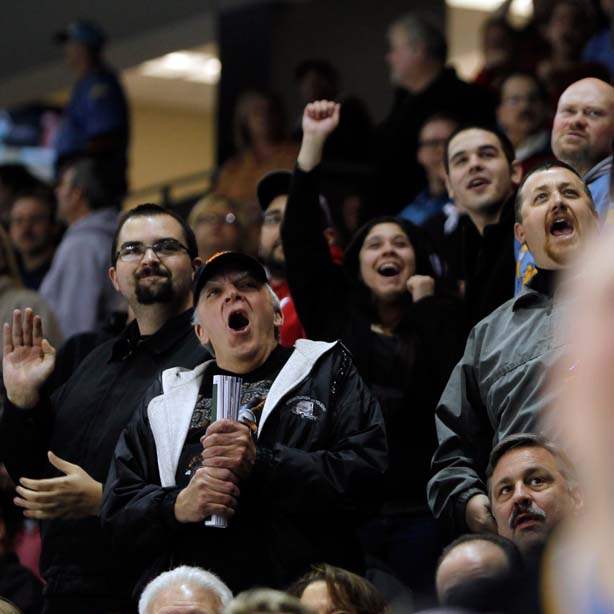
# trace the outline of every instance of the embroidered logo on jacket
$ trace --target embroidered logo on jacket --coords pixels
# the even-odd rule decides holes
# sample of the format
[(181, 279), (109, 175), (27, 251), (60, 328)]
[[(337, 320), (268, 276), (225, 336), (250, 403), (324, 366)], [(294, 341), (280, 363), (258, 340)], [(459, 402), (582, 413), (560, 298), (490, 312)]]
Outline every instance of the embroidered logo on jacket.
[(313, 421), (318, 421), (326, 411), (325, 405), (319, 401), (306, 396), (297, 396), (288, 400), (287, 405), (292, 407), (291, 412), (300, 417), (306, 420)]

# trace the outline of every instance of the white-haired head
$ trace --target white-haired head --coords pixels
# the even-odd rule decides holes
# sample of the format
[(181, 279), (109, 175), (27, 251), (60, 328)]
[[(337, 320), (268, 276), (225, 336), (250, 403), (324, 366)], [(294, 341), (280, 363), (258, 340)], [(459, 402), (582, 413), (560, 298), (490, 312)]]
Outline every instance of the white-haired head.
[(138, 609), (139, 614), (156, 614), (158, 608), (163, 607), (164, 603), (158, 603), (172, 596), (176, 598), (186, 597), (195, 590), (204, 591), (214, 596), (217, 603), (216, 609), (210, 614), (220, 614), (233, 598), (232, 592), (215, 574), (196, 567), (181, 566), (172, 570), (162, 573), (149, 583), (143, 591), (139, 600)]

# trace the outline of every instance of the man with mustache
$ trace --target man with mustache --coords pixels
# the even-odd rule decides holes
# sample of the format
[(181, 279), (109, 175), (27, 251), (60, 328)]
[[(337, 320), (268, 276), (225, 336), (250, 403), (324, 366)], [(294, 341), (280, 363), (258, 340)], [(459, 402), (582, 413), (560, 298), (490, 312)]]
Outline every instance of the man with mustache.
[(526, 177), (516, 196), (516, 237), (520, 243), (526, 244), (535, 258), (538, 272), (519, 296), (505, 303), (473, 328), (469, 336), (463, 357), (454, 369), (436, 411), (436, 421), (439, 445), (433, 459), (434, 476), (428, 486), (429, 504), (436, 517), (444, 519), (459, 532), (497, 531), (487, 495), (485, 471), (492, 446), (511, 434), (536, 431), (542, 410), (552, 401), (552, 394), (543, 392), (547, 368), (557, 360), (562, 350), (554, 338), (562, 309), (556, 293), (556, 273), (565, 268), (597, 229), (598, 220), (590, 192), (575, 170), (561, 162), (552, 162), (536, 169)]
[(577, 482), (573, 465), (562, 450), (539, 435), (527, 433), (512, 435), (505, 438), (492, 450), (486, 472), (490, 500), (499, 535), (507, 538), (514, 542), (523, 553), (527, 554), (544, 543), (552, 530), (567, 517), (580, 512), (583, 501)]
[(587, 78), (573, 83), (564, 91), (559, 100), (552, 130), (552, 149), (556, 157), (570, 165), (582, 176), (590, 191), (600, 218), (605, 219), (609, 210), (609, 177), (612, 170), (612, 144), (614, 137), (614, 87), (599, 79)]
[(99, 512), (104, 482), (118, 436), (131, 417), (158, 370), (173, 366), (193, 367), (207, 356), (193, 333), (191, 284), (195, 270), (200, 265), (194, 236), (188, 225), (174, 213), (149, 203), (129, 211), (121, 220), (113, 238), (109, 276), (114, 288), (127, 300), (136, 318), (120, 335), (93, 349), (66, 383), (49, 397), (45, 385), (55, 364), (55, 350), (44, 337), (40, 318), (29, 310), (14, 312), (12, 323), (4, 324), (4, 410), (0, 419), (0, 456), (18, 487), (17, 505), (23, 508), (25, 517), (41, 520), (43, 543), (41, 569), (47, 584), (45, 613), (121, 612), (130, 611), (131, 575), (128, 556), (113, 558), (110, 541), (100, 528)]

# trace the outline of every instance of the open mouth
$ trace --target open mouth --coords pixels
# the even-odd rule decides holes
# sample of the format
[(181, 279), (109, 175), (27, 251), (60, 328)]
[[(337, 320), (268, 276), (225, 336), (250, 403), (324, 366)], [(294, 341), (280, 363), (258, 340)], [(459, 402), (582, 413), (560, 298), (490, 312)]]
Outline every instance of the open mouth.
[(518, 515), (514, 521), (513, 526), (514, 529), (520, 529), (527, 528), (534, 525), (542, 522), (543, 520), (540, 516), (530, 513), (524, 513)]
[(231, 313), (228, 319), (228, 325), (230, 329), (236, 332), (243, 332), (249, 325), (249, 320), (246, 315), (246, 314), (240, 311), (236, 311)]
[(572, 222), (569, 218), (565, 217), (559, 217), (554, 220), (550, 225), (549, 230), (550, 234), (557, 237), (562, 236), (568, 236), (572, 235), (574, 231), (574, 227)]
[(377, 272), (381, 275), (385, 277), (392, 277), (399, 274), (401, 267), (396, 263), (389, 262), (382, 264), (379, 268), (378, 266)]
[(475, 177), (469, 181), (467, 185), (468, 189), (473, 189), (482, 187), (491, 183), (490, 182), (489, 180), (483, 177)]

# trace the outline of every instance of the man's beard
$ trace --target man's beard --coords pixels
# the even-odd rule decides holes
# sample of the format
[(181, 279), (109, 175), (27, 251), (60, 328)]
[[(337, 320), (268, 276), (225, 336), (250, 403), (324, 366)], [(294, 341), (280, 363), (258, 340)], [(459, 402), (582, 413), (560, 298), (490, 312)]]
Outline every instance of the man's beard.
[[(135, 273), (135, 293), (138, 304), (149, 305), (159, 303), (168, 303), (174, 301), (175, 295), (170, 272), (161, 269), (159, 265), (150, 265)], [(158, 275), (167, 278), (157, 284), (144, 286), (140, 284), (140, 280), (151, 275)]]
[(280, 277), (285, 278), (286, 274), (286, 267), (284, 259), (277, 258), (275, 255), (277, 244), (275, 244), (271, 250), (266, 254), (261, 251), (259, 255), (262, 263), (274, 277)]

